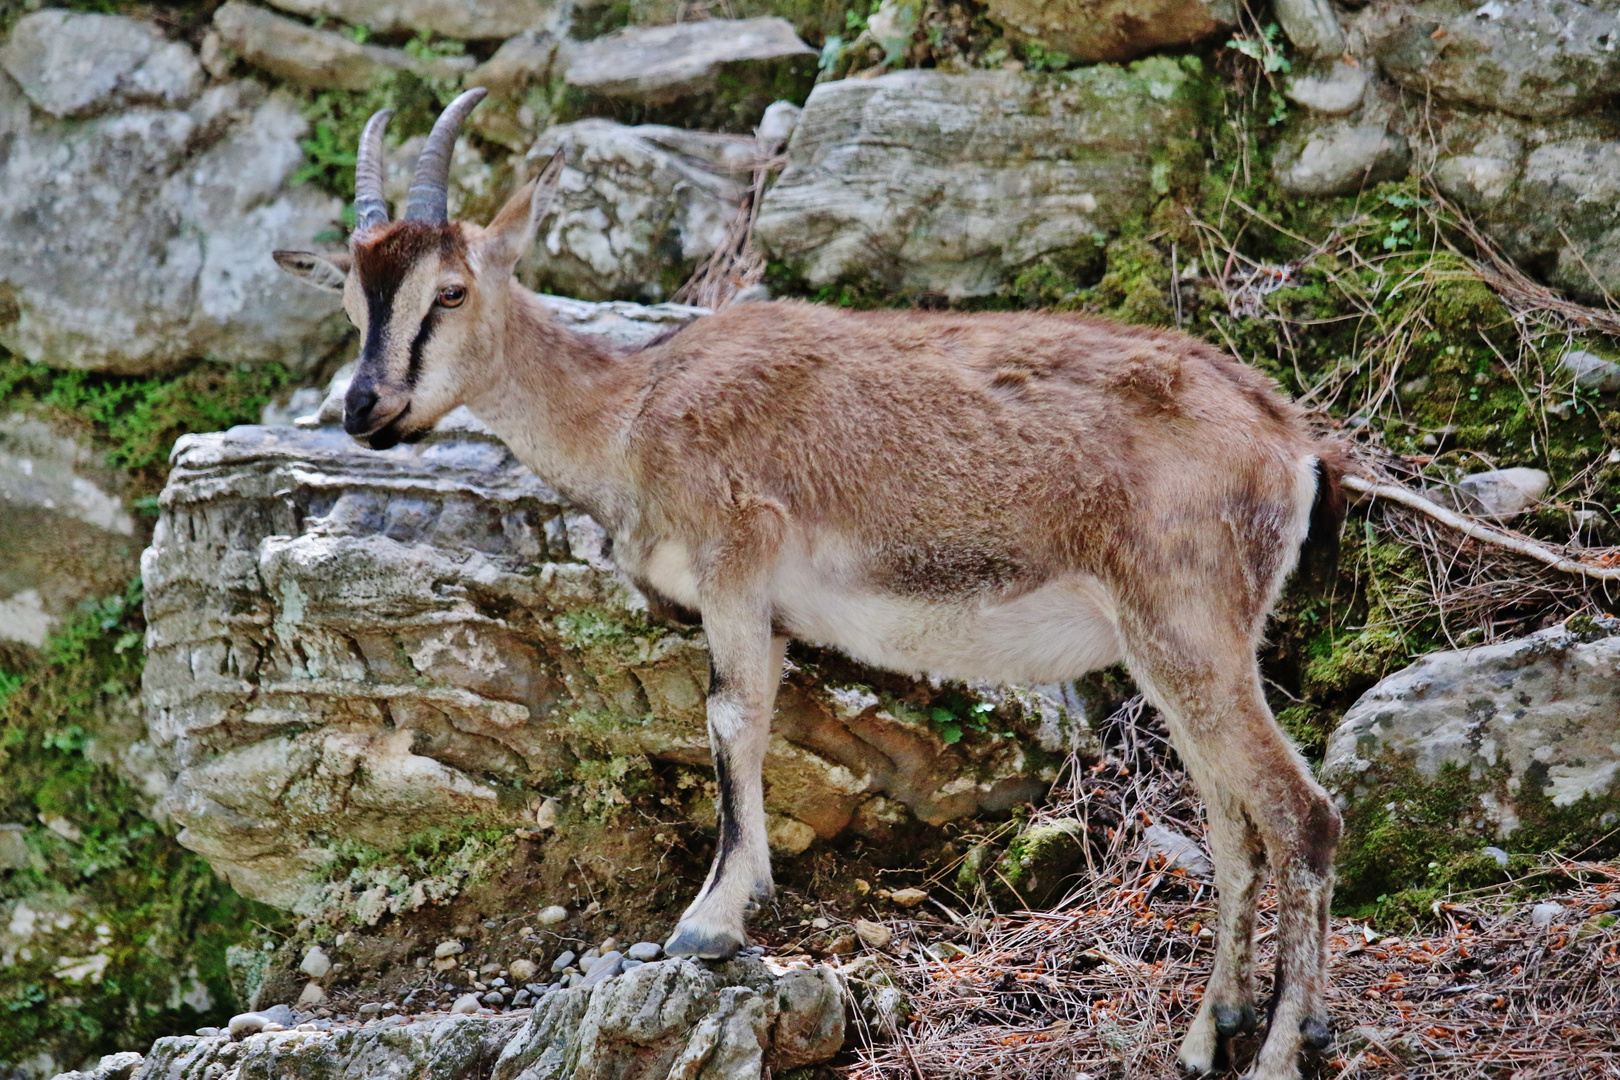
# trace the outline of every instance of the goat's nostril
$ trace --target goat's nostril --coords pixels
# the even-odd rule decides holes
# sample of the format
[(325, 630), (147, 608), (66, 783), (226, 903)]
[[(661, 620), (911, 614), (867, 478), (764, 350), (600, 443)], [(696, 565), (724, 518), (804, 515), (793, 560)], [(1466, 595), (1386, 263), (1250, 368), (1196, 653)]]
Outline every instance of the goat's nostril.
[(368, 386), (352, 386), (345, 396), (345, 428), (352, 434), (364, 431), (368, 425), (370, 416), (379, 401), (379, 396), (376, 391)]

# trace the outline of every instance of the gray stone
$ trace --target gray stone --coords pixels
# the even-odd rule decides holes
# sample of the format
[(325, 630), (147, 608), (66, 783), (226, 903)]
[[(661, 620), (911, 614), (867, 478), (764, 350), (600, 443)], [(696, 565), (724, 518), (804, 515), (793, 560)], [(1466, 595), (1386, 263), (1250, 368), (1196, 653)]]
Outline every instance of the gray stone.
[(1437, 162), (1434, 175), (1436, 184), (1446, 196), (1455, 200), (1475, 213), (1487, 211), (1501, 202), (1511, 191), (1519, 176), (1525, 153), (1524, 143), (1511, 135), (1499, 134), (1480, 140), (1466, 153), (1442, 157)]
[(936, 70), (905, 70), (875, 78), (823, 83), (812, 92), (789, 147), (789, 164), (763, 201), (755, 237), (769, 255), (819, 286), (850, 276), (877, 280), (893, 290), (937, 291), (955, 297), (993, 294), (1018, 268), (1050, 255), (1092, 246), (1123, 222), (1145, 212), (1153, 203), (1153, 157), (1171, 138), (1192, 133), (1197, 112), (1190, 98), (1194, 76), (1172, 59), (1151, 58), (1125, 68), (1103, 65), (1045, 76), (1003, 71), (952, 74)]
[(480, 1007), (480, 1000), (476, 994), (468, 992), (459, 996), (451, 1006), (451, 1013), (456, 1014), (469, 1014), (476, 1013)]
[(785, 18), (771, 16), (746, 19), (709, 19), (658, 26), (633, 27), (569, 48), (563, 77), (568, 85), (588, 93), (651, 105), (665, 104), (716, 89), (721, 71), (727, 66), (746, 62), (765, 63), (815, 55)]
[(404, 71), (426, 78), (455, 79), (472, 69), (476, 62), (470, 57), (443, 57), (425, 61), (403, 50), (358, 44), (339, 33), (318, 29), (238, 0), (230, 0), (216, 12), (213, 25), (222, 43), (250, 64), (288, 81), (318, 89), (366, 90), (385, 74)]
[(1345, 33), (1328, 0), (1275, 0), (1274, 9), (1278, 22), (1290, 41), (1301, 54), (1314, 59), (1324, 59), (1337, 56), (1345, 51), (1347, 41)]
[[(567, 920), (569, 916), (567, 909), (559, 905), (550, 905), (540, 910), (536, 917), (538, 922), (546, 926), (551, 926), (559, 924)], [(572, 953), (568, 954), (572, 963)]]
[(1457, 486), (1465, 502), (1465, 509), (1477, 515), (1500, 521), (1509, 520), (1521, 514), (1541, 498), (1550, 484), (1550, 476), (1542, 470), (1520, 467), (1475, 473), (1459, 480)]
[(1336, 121), (1306, 131), (1304, 137), (1284, 144), (1275, 157), (1273, 168), (1280, 185), (1290, 193), (1312, 196), (1344, 195), (1404, 175), (1411, 161), (1410, 149), (1404, 136), (1387, 130), (1383, 124)]
[(0, 562), (0, 640), (37, 647), (75, 615), (80, 602), (122, 592), (138, 567), (139, 530), (125, 502), (126, 477), (106, 465), (104, 453), (89, 444), (82, 433), (40, 412), (18, 412), (0, 415), (0, 550), (7, 554)]
[(1313, 111), (1331, 116), (1341, 116), (1351, 113), (1361, 106), (1370, 78), (1365, 67), (1348, 63), (1338, 58), (1323, 69), (1305, 71), (1289, 79), (1285, 90), (1286, 96)]
[(196, 56), (184, 43), (168, 41), (157, 24), (121, 16), (73, 13), (55, 9), (35, 12), (20, 19), (0, 49), (0, 64), (38, 108), (56, 117), (83, 117), (139, 104), (179, 109), (191, 103), (201, 91), (205, 77)]
[(507, 38), (545, 24), (554, 16), (555, 5), (544, 0), (480, 0), (470, 3), (465, 0), (270, 0), (276, 7), (313, 19), (334, 19), (358, 26), (362, 25), (377, 33), (426, 32), (454, 39), (469, 40)]
[(662, 952), (662, 946), (656, 942), (644, 941), (631, 945), (626, 954), (629, 959), (646, 962), (658, 959)]
[(26, 841), (27, 825), (13, 823), (0, 824), (0, 870), (28, 869), (32, 862), (31, 854)]
[(296, 370), (309, 369), (350, 334), (337, 300), (281, 274), (267, 253), (277, 247), (307, 248), (340, 217), (341, 200), (289, 182), (304, 160), (299, 141), (309, 130), (296, 101), (243, 80), (209, 88), (185, 111), (143, 108), (76, 121), (34, 120), (0, 155), (0, 345), (23, 357), (60, 366), (140, 374), (203, 355), (234, 363), (280, 362)]
[(1490, 838), (1507, 839), (1546, 803), (1561, 809), (1592, 798), (1594, 816), (1614, 801), (1620, 769), (1620, 621), (1606, 616), (1541, 631), (1528, 637), (1463, 650), (1436, 652), (1379, 682), (1349, 710), (1331, 738), (1321, 772), (1323, 781), (1343, 807), (1384, 804), (1407, 796), (1412, 776), (1432, 781), (1450, 767), (1469, 779), (1474, 801), (1456, 822), (1459, 830), (1475, 820)]
[(527, 285), (590, 299), (631, 298), (655, 301), (669, 296), (722, 241), (735, 216), (756, 155), (752, 138), (704, 133), (654, 125), (631, 127), (598, 118), (548, 129), (528, 155), (536, 169), (561, 148), (566, 162), (556, 199), (535, 246), (518, 272)]
[(1530, 919), (1532, 925), (1539, 928), (1545, 928), (1551, 926), (1554, 922), (1561, 921), (1565, 914), (1565, 908), (1560, 904), (1553, 902), (1543, 902), (1535, 905), (1531, 910)]
[(550, 969), (554, 973), (560, 973), (573, 965), (576, 959), (576, 955), (573, 951), (568, 950), (559, 955), (553, 962)]
[(1213, 874), (1213, 866), (1199, 844), (1176, 830), (1163, 825), (1153, 824), (1144, 829), (1142, 836), (1142, 848), (1146, 853), (1163, 858), (1168, 869), (1176, 869), (1194, 877), (1207, 878)]
[(589, 988), (614, 977), (621, 971), (624, 957), (618, 950), (612, 950), (592, 961), (586, 971), (586, 977), (580, 985), (585, 988)]
[(1186, 46), (1237, 24), (1237, 5), (1229, 0), (1060, 0), (1054, 4), (1032, 0), (990, 0), (985, 13), (1016, 41), (1037, 43), (1080, 62), (1125, 61), (1155, 50)]
[(501, 991), (493, 989), (483, 995), (480, 999), (483, 1005), (492, 1008), (499, 1008), (505, 1005), (505, 997)]
[(300, 964), (300, 970), (312, 979), (322, 979), (331, 971), (332, 962), (323, 949), (318, 945), (312, 945), (306, 952)]
[(1602, 358), (1586, 350), (1572, 350), (1561, 357), (1559, 366), (1565, 372), (1574, 376), (1575, 385), (1583, 389), (1609, 393), (1620, 391), (1620, 365)]
[(1509, 865), (1510, 857), (1508, 853), (1500, 847), (1492, 846), (1488, 846), (1482, 849), (1482, 854), (1491, 857), (1497, 864), (1500, 868), (1505, 868)]
[(775, 985), (774, 1003), (777, 1011), (768, 1063), (776, 1074), (827, 1060), (838, 1052), (846, 1038), (842, 980), (827, 966), (816, 966), (805, 970), (791, 970), (780, 976)]
[[(128, 1051), (103, 1056), (93, 1068), (82, 1071), (75, 1071), (58, 1074), (52, 1080), (129, 1080), (144, 1063), (143, 1054)], [(24, 1076), (25, 1072), (20, 1071), (17, 1075)]]
[(1620, 39), (1620, 14), (1609, 4), (1587, 5), (1571, 0), (1493, 0), (1477, 5), (1440, 0), (1395, 9), (1399, 14), (1374, 44), (1383, 71), (1416, 93), (1531, 117), (1554, 117), (1586, 109), (1620, 90), (1620, 54), (1614, 47)]

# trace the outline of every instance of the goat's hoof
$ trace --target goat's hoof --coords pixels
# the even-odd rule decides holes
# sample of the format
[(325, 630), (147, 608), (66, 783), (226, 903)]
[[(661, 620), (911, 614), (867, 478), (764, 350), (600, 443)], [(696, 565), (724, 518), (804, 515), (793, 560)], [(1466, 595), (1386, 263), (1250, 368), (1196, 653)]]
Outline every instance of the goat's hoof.
[(668, 956), (710, 960), (729, 959), (743, 948), (745, 943), (740, 933), (717, 928), (707, 928), (697, 924), (682, 922), (664, 945), (664, 951)]
[(1235, 1006), (1216, 1004), (1211, 1011), (1217, 1032), (1222, 1036), (1229, 1037), (1242, 1033), (1251, 1033), (1256, 1030), (1258, 1025), (1256, 1011), (1252, 1005)]
[(1317, 1017), (1307, 1017), (1301, 1022), (1300, 1029), (1301, 1035), (1305, 1045), (1318, 1052), (1324, 1052), (1331, 1046), (1333, 1039), (1333, 1033), (1327, 1022)]

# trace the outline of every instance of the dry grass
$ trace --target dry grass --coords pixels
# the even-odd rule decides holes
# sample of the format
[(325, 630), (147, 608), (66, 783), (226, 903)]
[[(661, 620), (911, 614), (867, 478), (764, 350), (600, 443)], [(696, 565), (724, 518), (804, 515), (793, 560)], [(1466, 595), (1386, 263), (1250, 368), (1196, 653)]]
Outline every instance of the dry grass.
[[(1211, 886), (1141, 851), (1136, 826), (1155, 821), (1201, 837), (1201, 811), (1185, 774), (1174, 767), (1161, 732), (1146, 724), (1124, 756), (1075, 772), (1054, 793), (1039, 818), (1078, 817), (1088, 823), (1090, 864), (1068, 897), (1052, 911), (975, 916), (961, 900), (934, 905), (945, 917), (893, 921), (891, 977), (910, 999), (911, 1016), (903, 1022), (869, 1025), (848, 1080), (1077, 1080), (1176, 1076), (1175, 1049), (1195, 1010), (1211, 965), (1215, 916)], [(1561, 882), (1561, 891), (1539, 898), (1560, 903), (1566, 914), (1544, 929), (1533, 926), (1520, 881), (1436, 903), (1432, 934), (1392, 938), (1361, 920), (1336, 919), (1332, 926), (1329, 1005), (1338, 1041), (1327, 1057), (1307, 1063), (1306, 1076), (1356, 1078), (1512, 1079), (1620, 1076), (1620, 934), (1603, 913), (1620, 908), (1620, 866), (1549, 859), (1545, 869)], [(1262, 997), (1268, 986), (1275, 898), (1268, 892), (1261, 905), (1258, 962)], [(1246, 1065), (1259, 1044), (1250, 1036), (1229, 1048), (1236, 1066)], [(972, 949), (966, 957), (936, 959), (941, 941)]]

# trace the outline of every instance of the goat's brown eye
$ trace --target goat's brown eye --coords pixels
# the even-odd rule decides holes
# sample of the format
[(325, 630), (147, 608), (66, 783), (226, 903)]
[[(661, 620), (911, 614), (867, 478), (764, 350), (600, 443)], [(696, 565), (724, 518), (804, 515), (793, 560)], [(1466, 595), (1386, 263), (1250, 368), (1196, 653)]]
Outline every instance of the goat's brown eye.
[(464, 301), (467, 292), (463, 287), (454, 285), (444, 288), (438, 295), (437, 301), (442, 307), (452, 308), (460, 306)]

